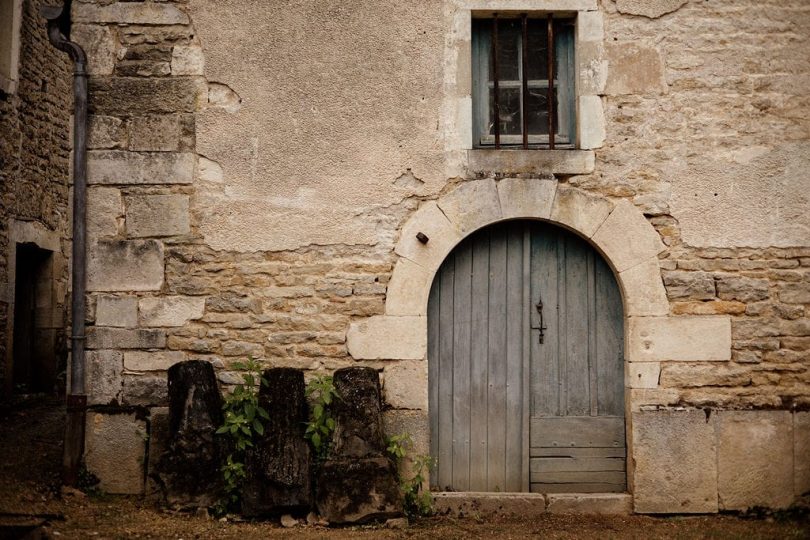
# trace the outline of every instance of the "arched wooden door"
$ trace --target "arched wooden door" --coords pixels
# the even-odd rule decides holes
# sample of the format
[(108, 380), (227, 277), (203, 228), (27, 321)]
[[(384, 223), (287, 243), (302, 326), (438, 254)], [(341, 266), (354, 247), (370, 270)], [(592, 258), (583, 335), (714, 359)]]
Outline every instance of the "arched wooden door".
[(433, 281), (428, 308), (429, 403), (431, 430), (431, 454), (438, 461), (430, 482), (437, 490), (508, 492), (625, 492), (624, 370), (621, 296), (613, 274), (599, 254), (586, 242), (570, 232), (542, 222), (511, 221), (484, 228), (464, 240), (447, 258)]

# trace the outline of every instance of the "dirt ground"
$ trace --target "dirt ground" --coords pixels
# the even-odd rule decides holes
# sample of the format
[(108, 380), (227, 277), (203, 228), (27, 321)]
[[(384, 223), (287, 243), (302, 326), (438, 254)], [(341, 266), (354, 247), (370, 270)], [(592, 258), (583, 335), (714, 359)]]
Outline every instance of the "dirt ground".
[(372, 526), (334, 529), (301, 526), (285, 529), (276, 522), (242, 522), (231, 519), (224, 521), (198, 516), (165, 512), (138, 498), (78, 493), (60, 495), (59, 472), (63, 426), (62, 408), (58, 402), (51, 401), (6, 413), (0, 421), (0, 540), (8, 538), (166, 538), (178, 539), (207, 538), (244, 540), (254, 538), (434, 538), (449, 539), (492, 538), (503, 539), (532, 537), (554, 539), (593, 538), (652, 539), (810, 539), (810, 521), (784, 515), (755, 519), (729, 515), (684, 517), (548, 515), (534, 519), (496, 518), (483, 520), (436, 517), (413, 521), (407, 529), (395, 530)]

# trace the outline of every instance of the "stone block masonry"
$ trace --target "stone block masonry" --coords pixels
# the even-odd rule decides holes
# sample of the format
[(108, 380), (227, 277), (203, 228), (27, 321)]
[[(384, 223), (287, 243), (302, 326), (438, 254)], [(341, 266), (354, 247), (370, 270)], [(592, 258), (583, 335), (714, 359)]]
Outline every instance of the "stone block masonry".
[[(12, 221), (23, 222), (42, 232), (46, 231), (57, 239), (57, 245), (47, 247), (59, 261), (52, 280), (55, 319), (66, 321), (66, 299), (68, 267), (64, 262), (69, 256), (68, 186), (70, 142), (70, 116), (72, 108), (71, 69), (67, 56), (50, 45), (44, 21), (39, 14), (39, 8), (47, 2), (30, 0), (23, 2), (13, 2), (8, 5), (21, 5), (19, 25), (18, 71), (13, 89), (0, 90), (0, 330), (0, 382), (1, 402), (10, 397), (6, 392), (11, 390), (11, 373), (6, 373), (12, 356), (15, 283), (14, 251), (16, 242), (35, 242), (33, 238), (12, 238)], [(59, 359), (59, 369), (65, 369), (65, 333), (59, 323), (53, 355)]]
[[(744, 2), (733, 13), (710, 2), (554, 1), (561, 10), (578, 10), (580, 143), (576, 151), (515, 157), (470, 147), (459, 111), (469, 106), (468, 48), (450, 46), (456, 36), (469, 37), (471, 11), (486, 3), (452, 0), (416, 11), (400, 2), (367, 2), (347, 10), (315, 2), (286, 9), (280, 19), (259, 2), (113, 2), (74, 2), (75, 36), (89, 51), (91, 69), (90, 214), (92, 404), (137, 409), (126, 429), (151, 428), (150, 411), (166, 411), (165, 370), (181, 360), (210, 361), (223, 387), (241, 381), (232, 364), (252, 356), (268, 367), (301, 367), (309, 376), (359, 364), (380, 370), (390, 425), (413, 430), (421, 448), (429, 448), (425, 318), (427, 295), (435, 270), (461, 239), (485, 222), (528, 217), (550, 221), (592, 240), (616, 273), (625, 297), (628, 423), (636, 512), (711, 512), (754, 504), (783, 506), (790, 470), (762, 468), (762, 448), (752, 448), (752, 474), (738, 479), (728, 473), (739, 460), (735, 440), (772, 432), (783, 454), (807, 447), (805, 410), (810, 406), (810, 250), (806, 222), (807, 118), (806, 56), (795, 54), (794, 38), (810, 35), (805, 7)], [(245, 31), (271, 19), (278, 26), (297, 24), (301, 32), (280, 32), (268, 43)], [(795, 489), (806, 489), (807, 467), (792, 461)], [(757, 495), (749, 486), (766, 476), (771, 483)], [(325, 91), (311, 73), (337, 83)], [(522, 10), (527, 3), (509, 0), (503, 3)]]

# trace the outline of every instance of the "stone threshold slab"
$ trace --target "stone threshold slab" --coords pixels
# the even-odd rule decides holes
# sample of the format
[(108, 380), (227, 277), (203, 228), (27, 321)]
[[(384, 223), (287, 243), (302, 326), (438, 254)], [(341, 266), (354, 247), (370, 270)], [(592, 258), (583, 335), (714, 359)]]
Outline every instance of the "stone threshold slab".
[(439, 514), (460, 517), (476, 517), (500, 515), (538, 516), (545, 513), (572, 514), (606, 514), (625, 515), (633, 513), (633, 504), (632, 495), (625, 493), (504, 493), (472, 492), (439, 492), (433, 494), (435, 511)]

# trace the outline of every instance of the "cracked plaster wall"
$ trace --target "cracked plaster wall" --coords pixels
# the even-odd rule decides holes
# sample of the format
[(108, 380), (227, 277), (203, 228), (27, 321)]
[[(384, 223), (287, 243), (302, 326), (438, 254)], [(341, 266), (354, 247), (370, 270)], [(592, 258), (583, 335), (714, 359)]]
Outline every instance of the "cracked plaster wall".
[[(263, 2), (191, 0), (190, 14), (205, 54), (205, 77), (229, 86), (243, 100), (237, 109), (208, 108), (197, 117), (197, 151), (223, 168), (222, 183), (201, 183), (196, 196), (204, 238), (213, 248), (243, 251), (292, 249), (313, 244), (381, 244), (396, 234), (378, 219), (409, 196), (432, 197), (464, 166), (447, 132), (456, 91), (465, 86), (455, 55), (469, 53), (444, 45), (451, 37), (453, 16), (464, 2), (421, 1), (418, 8), (399, 2), (373, 2), (361, 7), (338, 2), (296, 2), (271, 10)], [(810, 16), (802, 3), (770, 4), (760, 11), (756, 2), (619, 1), (601, 1), (605, 32), (604, 54), (609, 76), (604, 91), (607, 123), (605, 147), (598, 151), (595, 173), (571, 178), (571, 184), (617, 197), (630, 197), (649, 215), (671, 215), (679, 224), (683, 242), (696, 247), (785, 247), (806, 245), (810, 232), (808, 118), (810, 60), (796, 51), (809, 48)], [(422, 183), (397, 181), (409, 172)]]
[[(197, 117), (197, 151), (222, 166), (223, 183), (200, 185), (196, 204), (203, 207), (201, 229), (207, 243), (216, 249), (235, 249), (240, 251), (293, 249), (310, 244), (375, 244), (392, 235), (396, 223), (386, 223), (382, 231), (375, 216), (409, 196), (437, 194), (447, 180), (440, 126), (443, 39), (443, 15), (441, 2), (421, 2), (418, 9), (411, 3), (380, 1), (359, 6), (344, 2), (303, 1), (270, 10), (265, 2), (192, 0), (190, 13), (205, 53), (206, 78), (226, 84), (241, 97), (241, 106), (233, 112), (211, 107)], [(396, 181), (406, 173), (418, 181)]]

